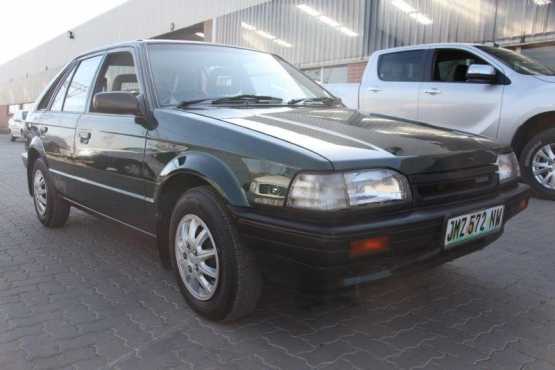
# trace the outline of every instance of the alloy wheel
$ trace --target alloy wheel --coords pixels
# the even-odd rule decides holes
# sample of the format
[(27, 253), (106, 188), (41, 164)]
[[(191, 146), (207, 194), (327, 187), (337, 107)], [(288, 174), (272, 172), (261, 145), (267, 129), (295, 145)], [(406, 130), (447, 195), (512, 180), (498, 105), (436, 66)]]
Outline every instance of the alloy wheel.
[(199, 217), (193, 214), (186, 214), (180, 221), (176, 230), (175, 245), (175, 253), (177, 265), (182, 280), (189, 293), (198, 300), (206, 301), (213, 297), (219, 281), (220, 269), (217, 247), (212, 235), (206, 223)]
[(34, 176), (33, 182), (34, 196), (35, 206), (40, 216), (44, 216), (46, 212), (47, 204), (47, 193), (48, 189), (45, 177), (41, 170), (36, 170)]
[(532, 168), (533, 174), (536, 180), (543, 186), (551, 190), (555, 190), (555, 144), (548, 144), (540, 147), (533, 157), (532, 162)]

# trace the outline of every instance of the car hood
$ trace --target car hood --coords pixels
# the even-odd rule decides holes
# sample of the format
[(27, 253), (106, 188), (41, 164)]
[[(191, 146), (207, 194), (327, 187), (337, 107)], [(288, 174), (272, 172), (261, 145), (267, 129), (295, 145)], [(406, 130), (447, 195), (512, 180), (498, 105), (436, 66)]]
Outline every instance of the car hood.
[(336, 170), (370, 167), (380, 165), (397, 168), (404, 167), (404, 172), (415, 173), (451, 170), (457, 168), (466, 168), (495, 163), (497, 145), (485, 138), (456, 131), (441, 129), (433, 126), (395, 118), (377, 115), (364, 115), (357, 111), (343, 108), (298, 108), (280, 107), (263, 109), (241, 108), (218, 108), (195, 110), (194, 113), (217, 119), (275, 137), (317, 153), (330, 161)]

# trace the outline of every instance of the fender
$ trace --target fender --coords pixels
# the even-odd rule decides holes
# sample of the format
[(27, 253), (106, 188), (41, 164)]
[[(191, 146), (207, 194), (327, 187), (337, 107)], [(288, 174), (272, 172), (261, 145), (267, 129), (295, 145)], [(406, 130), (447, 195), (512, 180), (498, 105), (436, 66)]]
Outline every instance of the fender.
[(158, 184), (154, 198), (157, 204), (160, 196), (165, 183), (175, 175), (179, 174), (188, 173), (198, 176), (211, 185), (221, 194), (228, 203), (234, 206), (244, 207), (248, 207), (249, 205), (246, 195), (239, 181), (233, 172), (225, 162), (215, 156), (210, 154), (192, 151), (188, 151), (179, 154), (170, 161), (166, 165), (161, 171), (157, 182)]
[(180, 153), (167, 163), (160, 173), (157, 180), (157, 186), (154, 196), (154, 202), (157, 208), (157, 218), (156, 225), (157, 243), (160, 259), (164, 268), (171, 269), (171, 262), (168, 244), (168, 237), (169, 219), (165, 217), (161, 217), (162, 215), (158, 208), (161, 204), (162, 193), (166, 183), (176, 176), (182, 174), (191, 174), (199, 177), (212, 186), (229, 204), (237, 206), (248, 206), (248, 202), (245, 194), (237, 178), (228, 166), (220, 159), (210, 154), (191, 151)]
[(42, 158), (45, 162), (48, 168), (49, 166), (48, 161), (45, 150), (43, 142), (39, 136), (33, 136), (27, 150), (27, 179), (28, 191), (31, 196), (32, 194), (31, 173), (33, 169), (32, 163), (35, 158)]

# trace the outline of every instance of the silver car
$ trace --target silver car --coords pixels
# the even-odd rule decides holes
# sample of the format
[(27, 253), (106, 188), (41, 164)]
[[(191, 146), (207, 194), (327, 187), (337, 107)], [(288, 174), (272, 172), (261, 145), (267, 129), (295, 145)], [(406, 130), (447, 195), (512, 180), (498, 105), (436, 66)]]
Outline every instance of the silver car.
[(487, 136), (512, 146), (520, 161), (523, 176), (538, 194), (555, 201), (555, 98), (555, 70), (507, 49), (498, 47), (473, 44), (445, 43), (414, 46), (377, 51), (371, 57), (365, 71), (361, 84), (335, 84), (325, 86), (343, 100), (345, 104), (362, 112), (395, 116)]
[(10, 118), (8, 124), (10, 135), (11, 141), (15, 141), (18, 138), (25, 138), (25, 120), (27, 115), (27, 111), (21, 110), (14, 113), (13, 118)]

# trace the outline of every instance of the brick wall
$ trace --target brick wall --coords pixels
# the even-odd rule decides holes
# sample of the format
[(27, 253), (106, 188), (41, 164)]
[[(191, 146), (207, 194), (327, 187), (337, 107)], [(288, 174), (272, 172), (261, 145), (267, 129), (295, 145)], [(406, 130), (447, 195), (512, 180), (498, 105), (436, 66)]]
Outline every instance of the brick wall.
[(359, 63), (349, 64), (347, 74), (348, 72), (348, 82), (351, 83), (356, 83), (361, 82), (362, 77), (364, 72), (364, 70), (367, 64), (366, 62), (361, 62), (363, 63)]
[(8, 129), (9, 111), (9, 106), (5, 105), (0, 105), (0, 134), (3, 133), (7, 133)]

